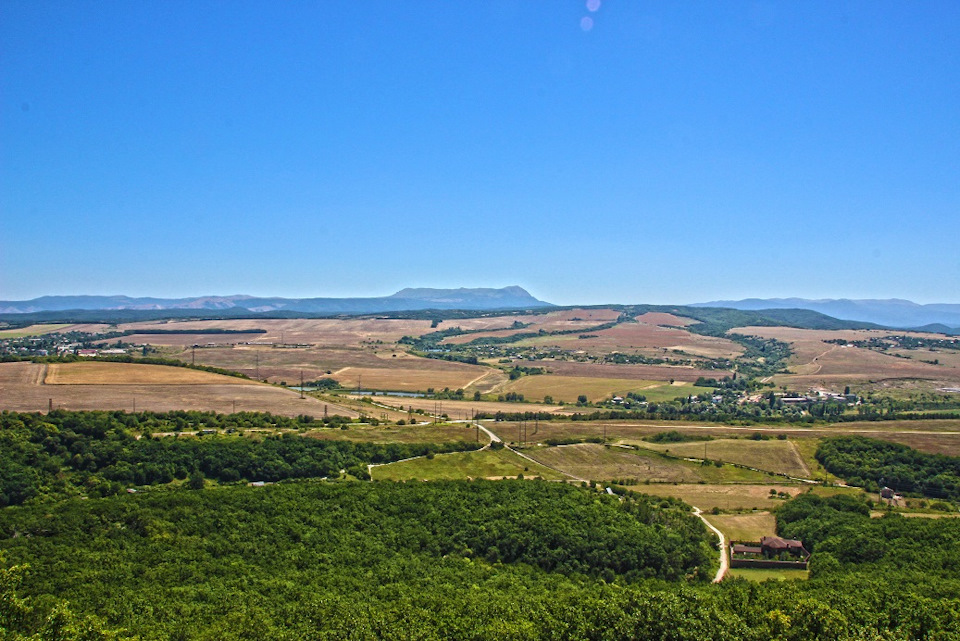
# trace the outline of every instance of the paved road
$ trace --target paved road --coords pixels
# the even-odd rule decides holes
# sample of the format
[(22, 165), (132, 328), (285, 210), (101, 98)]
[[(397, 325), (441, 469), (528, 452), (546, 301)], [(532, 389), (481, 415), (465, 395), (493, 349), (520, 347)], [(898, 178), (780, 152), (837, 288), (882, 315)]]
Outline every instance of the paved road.
[(693, 513), (698, 517), (713, 531), (719, 536), (720, 563), (720, 567), (712, 583), (717, 583), (722, 580), (729, 568), (726, 548), (727, 544), (724, 534), (719, 529), (714, 526), (702, 515), (702, 511), (698, 507), (693, 507)]

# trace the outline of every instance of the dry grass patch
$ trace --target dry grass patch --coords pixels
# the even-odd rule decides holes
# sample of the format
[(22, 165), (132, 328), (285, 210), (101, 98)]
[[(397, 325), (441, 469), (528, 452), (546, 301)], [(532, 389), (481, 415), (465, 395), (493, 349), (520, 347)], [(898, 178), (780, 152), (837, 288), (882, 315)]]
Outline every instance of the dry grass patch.
[(754, 512), (745, 514), (731, 514), (709, 515), (708, 520), (725, 534), (729, 541), (759, 541), (762, 536), (776, 536), (776, 520), (773, 514), (769, 512)]
[[(658, 496), (678, 498), (703, 510), (711, 510), (715, 508), (726, 511), (771, 510), (783, 503), (782, 499), (776, 498), (776, 492), (786, 492), (793, 497), (806, 490), (805, 486), (777, 484), (757, 484), (753, 485), (743, 484), (734, 485), (726, 484), (689, 484), (654, 484), (631, 488), (641, 492)], [(708, 516), (712, 523), (715, 516)], [(770, 494), (771, 489), (775, 490), (775, 494)]]
[[(324, 440), (342, 440), (358, 442), (387, 443), (444, 443), (476, 440), (476, 429), (472, 426), (466, 426), (462, 424), (429, 424), (427, 425), (381, 426), (359, 425), (349, 425), (347, 429), (327, 428), (312, 430), (306, 433), (306, 437)], [(488, 439), (481, 431), (480, 442), (485, 443)]]
[(464, 388), (479, 376), (485, 373), (482, 368), (465, 365), (461, 368), (455, 369), (434, 370), (414, 368), (402, 369), (355, 367), (343, 368), (329, 375), (345, 387), (355, 389), (358, 385), (364, 389), (395, 391), (424, 392), (429, 389), (442, 390), (447, 387), (453, 390)]
[(725, 466), (721, 468), (701, 465), (662, 456), (652, 451), (589, 443), (582, 444), (525, 449), (524, 453), (547, 466), (567, 473), (579, 478), (600, 481), (631, 480), (635, 482), (668, 483), (726, 482), (761, 481), (766, 478), (764, 474)]
[(545, 368), (549, 374), (565, 376), (640, 380), (645, 381), (669, 381), (694, 382), (700, 377), (708, 377), (721, 378), (732, 373), (724, 370), (713, 370), (679, 366), (655, 365), (631, 365), (601, 364), (586, 362), (541, 360), (525, 362), (524, 365)]
[[(586, 395), (590, 403), (608, 399), (615, 395), (625, 395), (629, 392), (645, 393), (648, 389), (664, 385), (661, 381), (626, 379), (561, 376), (546, 374), (545, 375), (525, 376), (503, 385), (500, 391), (522, 393), (525, 398), (542, 401), (545, 396), (552, 396), (555, 401), (575, 402), (580, 395)], [(685, 395), (679, 392), (675, 396)]]
[(492, 415), (498, 412), (510, 413), (517, 412), (542, 412), (560, 414), (564, 412), (572, 412), (574, 408), (562, 408), (558, 406), (527, 403), (517, 403), (482, 401), (471, 401), (437, 400), (426, 398), (420, 398), (377, 396), (373, 399), (379, 404), (386, 405), (398, 411), (407, 411), (410, 407), (414, 410), (419, 409), (432, 414), (435, 408), (440, 410), (441, 414), (446, 414), (453, 420), (469, 419), (476, 412), (482, 412)]
[(640, 441), (637, 445), (659, 451), (668, 451), (674, 455), (684, 457), (705, 458), (728, 462), (795, 477), (809, 478), (810, 472), (802, 457), (790, 441), (783, 440), (718, 439), (713, 441), (670, 443), (651, 443)]

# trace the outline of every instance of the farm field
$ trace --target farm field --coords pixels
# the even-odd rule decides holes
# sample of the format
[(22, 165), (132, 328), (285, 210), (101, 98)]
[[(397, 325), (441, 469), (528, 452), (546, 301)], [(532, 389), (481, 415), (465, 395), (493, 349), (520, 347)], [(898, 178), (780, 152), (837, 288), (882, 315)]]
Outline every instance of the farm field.
[(546, 360), (534, 360), (521, 363), (525, 366), (546, 368), (548, 374), (562, 376), (627, 379), (650, 381), (667, 381), (671, 380), (692, 383), (701, 377), (721, 378), (733, 373), (725, 370), (700, 369), (692, 367), (661, 365), (607, 364), (587, 362)]
[(556, 347), (563, 349), (582, 350), (589, 353), (607, 353), (614, 351), (655, 355), (670, 351), (679, 351), (708, 358), (733, 358), (742, 353), (744, 348), (731, 340), (694, 334), (684, 328), (691, 323), (670, 314), (650, 313), (636, 317), (636, 322), (622, 323), (608, 329), (590, 330), (590, 325), (596, 326), (599, 322), (578, 327), (536, 325), (524, 331), (571, 329), (584, 329), (586, 334), (545, 335), (524, 339), (517, 343), (518, 346)]
[(400, 411), (407, 411), (409, 407), (415, 410), (419, 409), (432, 414), (437, 407), (453, 419), (469, 419), (475, 411), (493, 415), (499, 412), (509, 413), (522, 412), (540, 412), (560, 415), (565, 414), (571, 414), (578, 409), (574, 406), (564, 406), (529, 403), (461, 400), (436, 400), (427, 398), (394, 397), (386, 396), (375, 396), (376, 403), (393, 407)]
[(183, 367), (174, 367), (134, 363), (123, 363), (96, 361), (87, 362), (57, 363), (46, 365), (46, 373), (44, 381), (45, 385), (209, 385), (213, 384), (256, 385), (256, 382), (238, 377), (227, 376)]
[[(858, 488), (836, 488), (774, 482), (754, 484), (653, 484), (628, 488), (636, 491), (657, 496), (678, 498), (705, 511), (711, 510), (715, 507), (724, 511), (749, 511), (753, 510), (770, 511), (783, 503), (783, 499), (770, 494), (771, 488), (777, 492), (785, 492), (792, 497), (809, 490), (824, 495), (842, 493), (859, 494), (863, 492)], [(715, 517), (708, 514), (708, 519), (712, 522)]]
[(762, 536), (776, 536), (776, 517), (770, 512), (761, 511), (742, 514), (728, 514), (708, 515), (708, 520), (725, 534), (729, 541), (759, 541)]
[[(382, 426), (360, 425), (349, 425), (347, 429), (335, 428), (325, 428), (312, 430), (304, 434), (305, 437), (323, 440), (344, 440), (358, 442), (385, 443), (443, 443), (476, 440), (476, 429), (471, 425), (445, 423), (439, 424), (424, 424), (399, 426), (395, 425)], [(480, 442), (485, 443), (489, 440), (481, 431)]]
[[(495, 372), (506, 378), (500, 371), (485, 367), (413, 356), (399, 349), (396, 345), (359, 348), (336, 347), (280, 348), (268, 346), (245, 346), (198, 348), (195, 352), (196, 362), (240, 372), (254, 378), (258, 375), (269, 382), (298, 382), (301, 372), (307, 381), (325, 377), (334, 378), (348, 387), (356, 387), (358, 373), (364, 377), (363, 383), (366, 387), (394, 391), (421, 391), (431, 387), (456, 389), (469, 382)], [(164, 353), (170, 357), (189, 363), (194, 357), (194, 349), (183, 348)]]
[(33, 336), (38, 336), (64, 330), (66, 328), (70, 326), (66, 324), (38, 324), (18, 329), (10, 329), (0, 330), (0, 340), (8, 339), (23, 338)]
[[(328, 413), (356, 417), (357, 412), (311, 398), (300, 399), (298, 394), (292, 391), (233, 377), (164, 366), (117, 363), (90, 363), (123, 368), (130, 366), (174, 370), (153, 375), (156, 380), (176, 380), (186, 372), (202, 374), (215, 378), (205, 378), (206, 383), (121, 383), (53, 384), (45, 383), (47, 366), (28, 362), (0, 363), (0, 409), (29, 412), (46, 412), (51, 405), (56, 409), (149, 411), (198, 410), (225, 413), (244, 411), (260, 411), (289, 416), (304, 414), (323, 416), (325, 407)], [(118, 369), (110, 373), (115, 381), (125, 380), (124, 370)], [(97, 376), (102, 380), (110, 380), (102, 369)]]
[[(139, 329), (180, 331), (220, 329), (237, 330), (267, 330), (263, 333), (247, 335), (234, 335), (232, 342), (246, 342), (300, 344), (327, 346), (346, 346), (357, 347), (371, 341), (395, 342), (405, 335), (418, 336), (431, 331), (429, 320), (384, 319), (374, 318), (344, 318), (340, 319), (246, 319), (204, 320), (122, 323), (115, 328), (120, 331), (135, 331)], [(105, 331), (104, 325), (76, 325), (71, 328), (80, 331)], [(194, 344), (185, 338), (179, 344), (186, 346)], [(159, 335), (141, 335), (151, 340)], [(165, 335), (166, 339), (178, 335)], [(188, 337), (193, 335), (185, 334), (180, 336)]]
[(712, 441), (668, 443), (650, 443), (637, 440), (636, 445), (658, 451), (667, 451), (671, 454), (684, 457), (704, 458), (705, 453), (707, 459), (739, 464), (767, 471), (776, 472), (799, 478), (810, 478), (810, 472), (803, 459), (790, 440), (718, 439)]
[(574, 403), (580, 395), (585, 395), (590, 403), (608, 400), (615, 395), (625, 396), (630, 392), (646, 395), (648, 400), (659, 401), (712, 391), (712, 389), (696, 387), (690, 384), (671, 385), (665, 381), (630, 379), (580, 377), (545, 374), (543, 375), (525, 376), (502, 385), (497, 391), (522, 393), (529, 400), (542, 401), (545, 396), (552, 396), (555, 402)]
[(525, 448), (523, 453), (547, 466), (570, 474), (579, 478), (598, 481), (610, 481), (624, 479), (631, 479), (639, 482), (650, 481), (651, 485), (655, 483), (741, 482), (762, 482), (773, 477), (756, 472), (725, 466), (721, 468), (672, 459), (650, 451), (638, 451), (620, 447), (589, 443), (551, 447)]
[[(779, 327), (744, 327), (732, 329), (731, 333), (747, 334), (789, 342), (793, 353), (788, 362), (789, 374), (780, 374), (773, 377), (772, 382), (802, 391), (812, 387), (822, 387), (836, 390), (848, 385), (860, 392), (883, 388), (884, 381), (916, 380), (929, 382), (917, 388), (931, 390), (937, 387), (960, 382), (960, 367), (949, 365), (946, 360), (938, 366), (909, 358), (900, 358), (868, 349), (823, 342), (838, 339), (853, 341), (886, 336), (892, 332), (887, 330), (813, 330)], [(923, 338), (942, 338), (941, 335), (906, 332), (901, 333)]]
[(430, 459), (425, 457), (373, 467), (370, 474), (374, 480), (392, 480), (396, 481), (419, 480), (452, 480), (485, 478), (492, 479), (515, 478), (522, 474), (526, 478), (540, 477), (547, 480), (563, 480), (567, 477), (523, 458), (508, 449), (498, 450), (485, 449), (480, 451), (439, 454)]
[(359, 388), (377, 390), (415, 392), (425, 392), (432, 389), (439, 390), (446, 388), (453, 390), (465, 388), (472, 382), (487, 373), (484, 368), (466, 365), (457, 368), (431, 369), (415, 367), (399, 368), (344, 367), (327, 376), (334, 379), (347, 388)]

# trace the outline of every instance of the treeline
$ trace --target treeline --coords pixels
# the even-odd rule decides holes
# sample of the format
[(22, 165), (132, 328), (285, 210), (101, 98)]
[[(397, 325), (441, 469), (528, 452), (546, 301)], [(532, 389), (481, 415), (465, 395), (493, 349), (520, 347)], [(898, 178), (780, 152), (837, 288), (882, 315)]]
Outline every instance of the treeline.
[(827, 471), (843, 478), (849, 483), (875, 492), (882, 486), (888, 486), (898, 492), (922, 494), (926, 496), (960, 501), (960, 458), (922, 452), (902, 444), (857, 436), (840, 436), (822, 439), (814, 455)]
[[(341, 469), (358, 478), (368, 479), (367, 464), (384, 463), (427, 454), (478, 449), (476, 442), (429, 444), (381, 444), (318, 440), (292, 433), (264, 438), (210, 434), (187, 438), (135, 436), (130, 422), (114, 413), (54, 413), (50, 416), (4, 413), (0, 417), (0, 506), (20, 504), (39, 495), (66, 496), (79, 494), (101, 496), (116, 494), (131, 486), (156, 485), (189, 478), (200, 485), (205, 477), (225, 483), (244, 481), (277, 481), (294, 478), (340, 477)], [(172, 431), (183, 426), (176, 421), (154, 421), (149, 427)], [(204, 429), (232, 424), (228, 421), (212, 422)]]
[[(960, 519), (938, 519), (910, 518), (891, 513), (881, 518), (870, 518), (870, 507), (861, 497), (846, 495), (823, 497), (807, 492), (777, 509), (777, 530), (780, 535), (801, 540), (812, 554), (811, 575), (815, 578), (829, 574), (839, 574), (844, 571), (888, 573), (927, 583), (932, 589), (940, 581), (952, 580), (955, 585), (960, 575)], [(960, 610), (955, 615), (960, 624)]]

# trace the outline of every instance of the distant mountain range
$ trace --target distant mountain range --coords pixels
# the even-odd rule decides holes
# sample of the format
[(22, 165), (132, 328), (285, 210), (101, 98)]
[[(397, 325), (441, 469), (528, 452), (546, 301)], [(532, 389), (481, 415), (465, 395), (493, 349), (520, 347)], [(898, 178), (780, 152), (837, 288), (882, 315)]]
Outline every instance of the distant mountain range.
[(918, 304), (907, 300), (897, 299), (830, 299), (814, 300), (798, 298), (786, 298), (760, 299), (752, 298), (736, 301), (715, 301), (690, 305), (694, 307), (721, 307), (751, 311), (774, 309), (803, 309), (815, 311), (839, 319), (867, 322), (892, 328), (915, 329), (938, 332), (955, 332), (960, 330), (960, 304)]
[(440, 309), (488, 310), (548, 307), (553, 305), (535, 298), (519, 285), (500, 288), (465, 288), (453, 289), (407, 288), (387, 297), (355, 298), (316, 298), (294, 299), (272, 297), (266, 298), (243, 295), (223, 296), (208, 296), (175, 299), (153, 298), (134, 298), (126, 296), (46, 296), (26, 301), (0, 301), (0, 314), (25, 314), (56, 311), (83, 310), (244, 310), (252, 312), (299, 312), (315, 314), (372, 313)]

